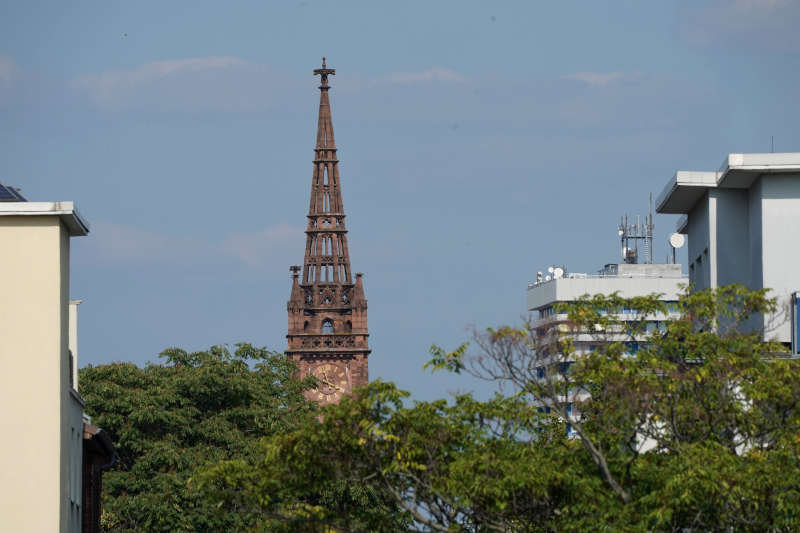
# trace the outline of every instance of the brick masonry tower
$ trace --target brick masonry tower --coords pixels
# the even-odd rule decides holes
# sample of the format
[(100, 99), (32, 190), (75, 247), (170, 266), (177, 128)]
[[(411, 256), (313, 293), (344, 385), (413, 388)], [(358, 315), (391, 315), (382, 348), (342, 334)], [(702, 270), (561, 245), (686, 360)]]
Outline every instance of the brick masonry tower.
[(356, 273), (354, 282), (351, 272), (337, 155), (330, 108), (328, 76), (335, 74), (335, 70), (327, 68), (323, 57), (322, 68), (314, 70), (314, 74), (321, 76), (318, 125), (307, 227), (304, 266), (291, 266), (292, 288), (288, 306), (288, 356), (296, 361), (303, 375), (312, 374), (320, 381), (320, 387), (309, 392), (309, 397), (323, 404), (338, 402), (342, 395), (368, 382), (368, 355), (367, 302), (365, 298), (361, 273)]

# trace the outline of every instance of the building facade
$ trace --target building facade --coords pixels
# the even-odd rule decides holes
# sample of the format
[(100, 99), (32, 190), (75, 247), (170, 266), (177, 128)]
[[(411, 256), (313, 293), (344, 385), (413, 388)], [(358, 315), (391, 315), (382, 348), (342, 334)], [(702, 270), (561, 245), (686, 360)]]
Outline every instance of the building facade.
[[(580, 419), (581, 414), (578, 405), (590, 396), (582, 387), (563, 386), (567, 381), (572, 363), (603, 345), (615, 342), (623, 343), (626, 351), (632, 355), (654, 334), (665, 330), (667, 322), (680, 316), (676, 302), (688, 283), (679, 264), (623, 263), (607, 265), (596, 274), (567, 273), (563, 267), (551, 267), (547, 279), (538, 273), (536, 282), (527, 287), (527, 308), (533, 314), (528, 328), (536, 340), (535, 361), (531, 363), (537, 380), (556, 394), (548, 399), (539, 399), (538, 410), (549, 414), (554, 407), (557, 413), (564, 413), (567, 432), (572, 433), (572, 423)], [(573, 302), (585, 295), (598, 295), (609, 296), (616, 293), (624, 299), (659, 294), (667, 309), (665, 313), (645, 316), (636, 309), (619, 309), (620, 316), (613, 316), (621, 325), (612, 330), (575, 331), (566, 314), (556, 310), (556, 304)], [(627, 321), (645, 322), (644, 335), (630, 335), (622, 325)], [(569, 339), (571, 353), (561, 353), (563, 339)], [(623, 256), (634, 258), (628, 247), (623, 247)]]
[(793, 352), (798, 353), (797, 328), (800, 315), (797, 311), (797, 293), (800, 289), (800, 159), (800, 153), (729, 154), (717, 172), (678, 171), (669, 181), (656, 201), (656, 208), (659, 213), (684, 215), (678, 220), (677, 231), (688, 236), (688, 258), (689, 280), (697, 290), (739, 283), (753, 289), (770, 288), (769, 295), (777, 299), (779, 309), (774, 314), (754, 317), (751, 326), (764, 332), (766, 338), (779, 341), (788, 346), (794, 341)]
[(371, 351), (368, 345), (367, 306), (361, 273), (352, 274), (348, 246), (337, 153), (330, 106), (328, 77), (335, 74), (335, 70), (327, 68), (324, 57), (322, 67), (313, 73), (321, 76), (318, 124), (309, 208), (307, 220), (305, 257), (303, 266), (292, 266), (292, 287), (288, 304), (288, 343), (287, 356), (296, 361), (302, 375), (312, 374), (319, 380), (320, 386), (309, 393), (310, 398), (323, 404), (338, 402), (343, 395), (368, 382), (368, 357)]
[(69, 301), (70, 259), (70, 238), (88, 234), (88, 227), (71, 202), (29, 202), (13, 199), (0, 203), (0, 247), (3, 257), (0, 263), (0, 279), (5, 280), (0, 302), (0, 402), (9, 409), (4, 424), (6, 437), (0, 444), (0, 531), (77, 533), (81, 531), (82, 501), (82, 480), (83, 402), (76, 389), (76, 361), (70, 349), (70, 315), (76, 313)]
[[(663, 328), (663, 322), (673, 319), (679, 311), (671, 304), (676, 303), (689, 280), (682, 273), (680, 264), (622, 264), (608, 264), (596, 274), (574, 273), (565, 273), (529, 285), (527, 291), (527, 308), (533, 315), (530, 329), (538, 332), (539, 338), (545, 340), (542, 345), (545, 349), (549, 341), (553, 343), (558, 339), (558, 335), (568, 332), (566, 314), (558, 314), (554, 308), (555, 304), (572, 302), (585, 295), (601, 295), (608, 296), (615, 293), (624, 298), (642, 297), (652, 294), (662, 294), (661, 299), (668, 304), (669, 311), (667, 315), (650, 317), (649, 333)], [(599, 343), (616, 341), (625, 337), (606, 333), (591, 333), (572, 338), (576, 355), (589, 352)], [(638, 318), (636, 309), (623, 310), (623, 314)]]

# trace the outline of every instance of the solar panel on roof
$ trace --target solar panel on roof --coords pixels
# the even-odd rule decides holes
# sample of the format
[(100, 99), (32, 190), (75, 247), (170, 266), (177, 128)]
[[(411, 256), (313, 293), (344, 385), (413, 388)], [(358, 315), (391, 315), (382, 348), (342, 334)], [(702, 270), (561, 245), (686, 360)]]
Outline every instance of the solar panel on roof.
[(7, 188), (0, 183), (0, 200), (5, 201), (16, 201), (16, 196)]
[(9, 202), (23, 202), (27, 201), (15, 188), (7, 186), (0, 184), (0, 201)]
[(23, 196), (22, 196), (18, 189), (11, 187), (8, 188), (11, 189), (12, 195), (13, 193), (16, 197), (18, 201), (26, 202), (28, 200)]

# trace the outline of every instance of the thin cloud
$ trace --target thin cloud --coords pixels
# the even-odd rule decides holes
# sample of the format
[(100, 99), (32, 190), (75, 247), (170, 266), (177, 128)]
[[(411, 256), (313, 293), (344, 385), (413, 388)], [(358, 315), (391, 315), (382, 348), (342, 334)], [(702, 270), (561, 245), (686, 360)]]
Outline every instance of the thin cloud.
[(426, 70), (418, 72), (397, 72), (386, 75), (375, 80), (376, 83), (397, 84), (412, 84), (434, 82), (462, 82), (467, 81), (465, 77), (457, 72), (446, 68), (438, 67), (433, 67)]
[(215, 264), (232, 260), (250, 268), (263, 267), (278, 261), (282, 269), (288, 262), (298, 243), (302, 242), (303, 228), (283, 223), (274, 225), (255, 232), (229, 234), (225, 239), (214, 241), (193, 237), (171, 236), (123, 224), (101, 221), (94, 224), (87, 244), (87, 250), (92, 262), (127, 265), (169, 265), (176, 266)]
[(716, 45), (795, 52), (800, 51), (800, 34), (796, 31), (800, 20), (800, 2), (792, 0), (715, 0), (701, 6), (690, 3), (688, 8), (684, 10), (682, 29), (684, 35), (689, 41), (699, 45)]
[(736, 0), (730, 3), (733, 10), (746, 11), (757, 9), (762, 10), (766, 9), (768, 10), (778, 8), (790, 4), (790, 0)]
[(213, 256), (216, 247), (212, 244), (196, 238), (170, 236), (132, 226), (103, 221), (99, 221), (94, 224), (87, 244), (94, 259), (103, 263), (113, 263), (132, 265), (161, 264), (178, 265), (192, 263), (203, 256)]
[(251, 233), (240, 233), (230, 234), (224, 242), (223, 247), (227, 253), (251, 267), (264, 266), (278, 255), (283, 256), (287, 250), (291, 250), (295, 244), (302, 242), (303, 228), (284, 223), (280, 223), (266, 228), (260, 231)]
[(641, 79), (641, 75), (637, 73), (611, 72), (581, 72), (563, 76), (563, 79), (577, 81), (595, 87), (604, 87), (608, 85), (616, 83), (637, 81)]
[(71, 81), (72, 88), (87, 95), (94, 104), (106, 110), (147, 109), (166, 111), (220, 110), (225, 111), (248, 111), (264, 109), (273, 106), (275, 91), (287, 86), (287, 78), (260, 64), (252, 63), (237, 57), (211, 56), (212, 57), (172, 59), (147, 63), (131, 70), (119, 70), (81, 76)]
[(103, 95), (115, 90), (133, 88), (144, 84), (148, 84), (166, 77), (184, 72), (194, 72), (212, 69), (218, 70), (247, 65), (246, 61), (233, 57), (206, 57), (157, 61), (145, 64), (132, 71), (113, 71), (80, 77), (74, 81), (74, 86), (84, 88), (93, 93)]
[(19, 76), (20, 71), (19, 68), (10, 56), (0, 55), (0, 87), (6, 86), (7, 87), (11, 85)]

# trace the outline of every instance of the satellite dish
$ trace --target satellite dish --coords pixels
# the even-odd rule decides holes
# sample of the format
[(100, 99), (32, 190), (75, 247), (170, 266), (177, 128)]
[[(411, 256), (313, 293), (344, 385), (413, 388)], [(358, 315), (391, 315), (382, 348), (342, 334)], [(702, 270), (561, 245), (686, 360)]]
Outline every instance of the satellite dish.
[(552, 267), (548, 267), (548, 268), (547, 272), (552, 274), (554, 271), (554, 267), (550, 266)]
[(618, 231), (618, 235), (621, 237), (623, 234), (624, 233), (622, 229), (619, 229)]
[(560, 267), (555, 267), (553, 273), (553, 278), (556, 279), (560, 279), (564, 274), (564, 269)]
[(685, 243), (685, 238), (683, 234), (677, 233), (672, 233), (669, 238), (670, 245), (674, 248), (681, 248)]
[(545, 281), (549, 281), (551, 280), (551, 276), (549, 275), (548, 274), (545, 278)]

